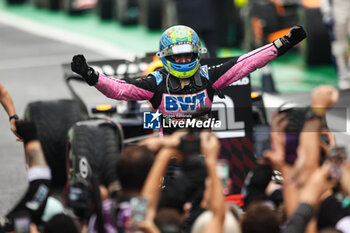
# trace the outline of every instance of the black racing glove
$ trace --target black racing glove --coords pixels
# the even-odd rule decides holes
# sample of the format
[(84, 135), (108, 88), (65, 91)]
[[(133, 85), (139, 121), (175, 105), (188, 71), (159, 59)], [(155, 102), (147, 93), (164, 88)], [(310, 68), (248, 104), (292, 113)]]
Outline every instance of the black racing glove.
[(95, 85), (98, 81), (99, 73), (89, 66), (88, 65), (84, 56), (80, 54), (74, 56), (71, 63), (71, 70), (82, 76), (89, 85), (91, 86)]
[(39, 140), (38, 138), (36, 126), (34, 122), (25, 120), (19, 120), (15, 122), (16, 126), (16, 132), (19, 136), (24, 142), (24, 144), (26, 144), (30, 141), (35, 140)]
[(278, 39), (273, 42), (274, 46), (277, 48), (278, 52), (278, 56), (280, 56), (287, 52), (287, 51), (300, 42), (307, 37), (306, 33), (302, 26), (297, 25), (290, 28), (289, 34), (282, 37)]

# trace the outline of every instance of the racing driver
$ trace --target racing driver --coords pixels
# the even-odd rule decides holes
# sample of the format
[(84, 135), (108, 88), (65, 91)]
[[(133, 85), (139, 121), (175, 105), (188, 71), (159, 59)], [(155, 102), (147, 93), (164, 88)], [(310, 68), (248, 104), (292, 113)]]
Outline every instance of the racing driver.
[(132, 79), (128, 78), (120, 79), (111, 78), (99, 73), (87, 64), (85, 57), (82, 55), (75, 55), (72, 60), (71, 65), (71, 69), (83, 77), (89, 85), (94, 86), (107, 97), (118, 100), (147, 100), (152, 104), (153, 108), (158, 110), (167, 119), (193, 117), (201, 119), (209, 118), (214, 92), (246, 76), (257, 69), (262, 67), (275, 58), (282, 55), (305, 38), (307, 34), (301, 26), (295, 26), (290, 29), (289, 34), (282, 37), (269, 44), (252, 51), (237, 58), (234, 58), (222, 64), (210, 67), (200, 64), (201, 55), (207, 51), (206, 48), (202, 47), (197, 33), (192, 29), (186, 26), (178, 25), (169, 28), (161, 35), (159, 49), (156, 55), (161, 59), (164, 67), (151, 73), (145, 79)]

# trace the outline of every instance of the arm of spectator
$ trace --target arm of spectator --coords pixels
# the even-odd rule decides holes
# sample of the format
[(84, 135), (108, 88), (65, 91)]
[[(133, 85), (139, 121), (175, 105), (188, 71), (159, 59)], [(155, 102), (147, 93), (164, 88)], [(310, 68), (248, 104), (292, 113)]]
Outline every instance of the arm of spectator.
[[(324, 118), (327, 110), (330, 108), (337, 102), (339, 94), (337, 90), (333, 87), (329, 86), (320, 86), (313, 90), (312, 95), (312, 103), (311, 107), (312, 113), (313, 113), (320, 117), (312, 117), (306, 120), (299, 138), (298, 157), (295, 166), (302, 172), (298, 178), (298, 184), (302, 185), (311, 175), (317, 168), (319, 163), (320, 157), (320, 131), (322, 126), (322, 122), (321, 118)], [(306, 118), (310, 117), (307, 113)]]
[(11, 220), (12, 222), (8, 225), (9, 229), (13, 229), (13, 219), (19, 212), (23, 211), (28, 212), (31, 218), (32, 223), (39, 224), (41, 223), (41, 218), (45, 208), (47, 199), (50, 193), (50, 188), (51, 172), (46, 162), (41, 146), (40, 142), (38, 139), (36, 129), (34, 123), (29, 121), (16, 121), (16, 126), (18, 135), (23, 139), (24, 145), (24, 149), (28, 164), (29, 168), (28, 173), (29, 186), (24, 196), (19, 202), (6, 216), (6, 218)]
[(342, 176), (340, 182), (342, 190), (346, 193), (347, 196), (350, 196), (350, 165), (350, 161), (344, 161), (342, 165)]
[(277, 115), (274, 115), (272, 121), (270, 125), (271, 150), (265, 152), (264, 157), (257, 160), (257, 164), (254, 169), (248, 185), (247, 186), (247, 194), (244, 198), (245, 205), (249, 205), (252, 201), (259, 200), (264, 200), (268, 199), (266, 192), (267, 188), (270, 183), (273, 172), (273, 168), (276, 170), (281, 171), (281, 166), (285, 165), (284, 160), (284, 131), (288, 123), (285, 113), (281, 113)]
[(153, 137), (149, 137), (140, 141), (138, 144), (142, 146), (145, 146), (150, 150), (154, 152), (156, 152), (160, 150), (160, 149), (163, 145), (163, 139), (167, 136), (162, 137), (156, 136), (151, 136)]
[(332, 132), (327, 128), (322, 128), (320, 133), (321, 135), (321, 140), (320, 145), (322, 150), (327, 154), (328, 154), (331, 148), (335, 146), (336, 146), (336, 138), (333, 132)]
[[(0, 83), (0, 101), (2, 105), (7, 113), (9, 117), (16, 115), (16, 110), (12, 99), (9, 93), (5, 87)], [(18, 138), (18, 136), (16, 132), (16, 127), (15, 123), (16, 119), (14, 118), (13, 118), (10, 120), (11, 130)]]
[(25, 154), (27, 159), (27, 161), (29, 168), (37, 166), (46, 167), (48, 168), (42, 148), (39, 139), (38, 139), (36, 127), (34, 123), (29, 121), (16, 121), (17, 134), (23, 139), (24, 145)]
[(273, 168), (281, 172), (283, 179), (283, 196), (286, 212), (287, 218), (289, 218), (294, 212), (297, 207), (298, 203), (298, 192), (297, 187), (292, 174), (292, 169), (285, 161), (285, 129), (288, 123), (285, 113), (280, 113), (273, 117), (271, 124), (271, 150), (265, 152), (265, 156), (270, 162)]
[(179, 144), (180, 138), (181, 136), (186, 134), (186, 131), (184, 130), (179, 130), (175, 132), (176, 137), (172, 137), (175, 135), (166, 135), (162, 137), (157, 136), (149, 137), (140, 141), (138, 144), (144, 146), (145, 146), (149, 149), (154, 152), (158, 152), (163, 146), (171, 147), (175, 147)]
[(177, 158), (181, 158), (181, 154), (176, 148), (180, 141), (181, 135), (182, 137), (182, 132), (176, 132), (169, 136), (163, 139), (163, 143), (164, 147), (162, 147), (156, 156), (154, 163), (148, 175), (142, 190), (142, 195), (148, 199), (147, 220), (153, 220), (155, 217), (160, 195), (161, 186), (160, 182), (165, 173), (168, 164), (173, 157)]
[(217, 176), (216, 171), (216, 166), (217, 158), (219, 154), (220, 150), (220, 141), (216, 138), (214, 134), (207, 132), (202, 132), (200, 136), (201, 136), (201, 153), (205, 156), (205, 160), (207, 165), (208, 175), (211, 183), (210, 188), (210, 208), (213, 213), (213, 217), (205, 229), (204, 233), (216, 233), (214, 232), (220, 233), (223, 231), (223, 227), (225, 218), (225, 208), (223, 190), (221, 182)]
[(156, 211), (159, 199), (161, 186), (160, 182), (162, 178), (165, 173), (167, 166), (171, 159), (173, 157), (179, 152), (175, 149), (168, 147), (166, 147), (161, 149), (157, 155), (153, 165), (148, 175), (142, 190), (142, 195), (148, 199), (147, 219), (151, 219), (153, 220), (156, 214)]
[(305, 232), (306, 227), (313, 216), (315, 211), (318, 207), (321, 198), (323, 194), (333, 186), (335, 182), (329, 179), (330, 175), (330, 164), (326, 162), (314, 172), (306, 184), (302, 188), (300, 191), (299, 205), (283, 232), (284, 233)]

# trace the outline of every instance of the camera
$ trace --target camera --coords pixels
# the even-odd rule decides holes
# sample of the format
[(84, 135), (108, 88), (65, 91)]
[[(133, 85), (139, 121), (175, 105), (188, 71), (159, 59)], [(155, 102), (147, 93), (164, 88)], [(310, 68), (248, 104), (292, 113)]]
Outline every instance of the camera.
[(270, 148), (270, 129), (269, 125), (257, 125), (256, 127), (255, 125), (253, 132), (254, 150), (255, 158), (257, 159), (262, 158), (265, 150), (269, 150)]
[(296, 132), (286, 132), (286, 136), (285, 155), (285, 162), (288, 164), (293, 165), (297, 159), (298, 155), (297, 154), (297, 150), (299, 143), (299, 138), (300, 134)]
[(89, 163), (85, 156), (78, 156), (78, 169), (71, 174), (71, 177), (66, 195), (67, 202), (67, 206), (71, 208), (76, 216), (83, 220), (88, 219), (91, 215), (97, 211), (98, 202), (99, 198), (96, 192), (97, 189), (99, 194), (98, 186), (99, 186), (97, 179), (96, 174), (93, 173)]
[(92, 194), (91, 190), (90, 185), (86, 180), (79, 178), (69, 184), (69, 186), (67, 196), (67, 206), (68, 206), (73, 209), (74, 214), (79, 217), (79, 218), (84, 219), (88, 218), (92, 213)]
[(279, 107), (278, 112), (279, 113), (285, 113), (286, 115), (286, 119), (288, 120), (288, 124), (285, 130), (286, 134), (285, 158), (285, 162), (288, 164), (293, 165), (295, 162), (297, 158), (297, 150), (299, 143), (299, 137), (303, 127), (306, 120), (306, 114), (309, 109), (309, 107), (299, 107), (294, 103), (286, 103)]
[(287, 132), (299, 133), (302, 129), (306, 119), (306, 114), (309, 108), (307, 107), (299, 107), (294, 103), (289, 103), (287, 102), (279, 107), (277, 111), (279, 112), (277, 113), (285, 113), (288, 121), (288, 124), (285, 130)]
[(186, 155), (197, 155), (201, 154), (200, 143), (200, 131), (198, 130), (190, 130), (187, 134), (181, 137), (179, 146), (178, 147), (179, 150)]

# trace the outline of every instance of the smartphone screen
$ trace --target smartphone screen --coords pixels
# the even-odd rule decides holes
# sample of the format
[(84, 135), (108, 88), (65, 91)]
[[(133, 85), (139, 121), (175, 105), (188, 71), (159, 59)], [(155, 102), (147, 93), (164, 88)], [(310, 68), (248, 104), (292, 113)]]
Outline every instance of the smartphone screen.
[(286, 163), (291, 164), (291, 165), (294, 164), (297, 158), (297, 150), (299, 143), (299, 133), (293, 132), (286, 132), (286, 136), (285, 155), (285, 159)]
[(142, 221), (145, 221), (146, 217), (148, 202), (146, 198), (141, 196), (137, 196), (139, 197), (135, 197), (131, 198), (130, 203), (132, 211), (131, 216), (131, 228), (135, 230), (136, 228), (137, 230), (137, 224)]
[(331, 148), (329, 153), (328, 155), (328, 159), (331, 163), (330, 171), (330, 175), (333, 180), (340, 180), (342, 175), (342, 164), (345, 159), (346, 161), (347, 155), (346, 148), (342, 146), (335, 146)]
[(30, 228), (31, 220), (29, 215), (25, 214), (20, 214), (14, 218), (14, 222), (15, 232), (18, 233), (30, 233)]
[(271, 148), (270, 145), (270, 129), (269, 125), (256, 125), (253, 130), (253, 134), (255, 158), (258, 159), (262, 157), (263, 157), (264, 153), (265, 150), (269, 150)]
[(221, 181), (223, 188), (224, 195), (228, 195), (230, 192), (230, 188), (228, 183), (229, 175), (229, 166), (226, 160), (222, 159), (220, 159), (217, 161), (216, 170), (217, 175)]

